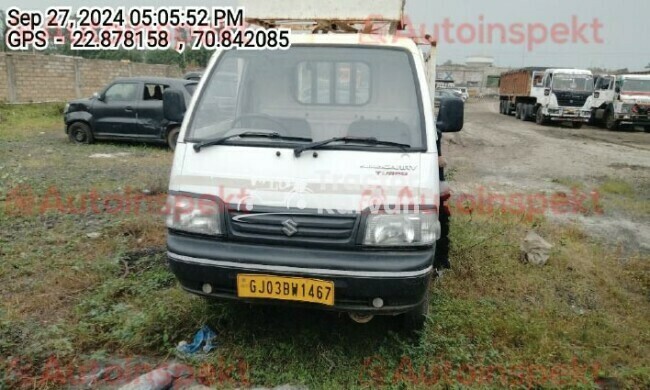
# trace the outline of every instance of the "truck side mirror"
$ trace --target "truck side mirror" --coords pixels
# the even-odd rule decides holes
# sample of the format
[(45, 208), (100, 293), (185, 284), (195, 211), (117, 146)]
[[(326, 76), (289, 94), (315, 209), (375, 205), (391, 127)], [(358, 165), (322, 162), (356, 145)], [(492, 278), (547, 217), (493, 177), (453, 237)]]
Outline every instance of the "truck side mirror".
[(621, 89), (618, 85), (615, 89), (616, 94), (617, 93), (620, 93), (621, 91)]
[(544, 93), (545, 96), (549, 96), (551, 91), (550, 88), (545, 88)]
[(171, 122), (182, 123), (186, 110), (186, 106), (185, 99), (183, 92), (176, 89), (169, 88), (164, 91), (163, 96), (163, 114), (164, 118)]
[(93, 92), (93, 97), (98, 100), (100, 101), (104, 101), (104, 99), (102, 95), (100, 93), (96, 92), (94, 94)]
[(451, 97), (440, 99), (440, 105), (437, 118), (436, 126), (438, 131), (445, 133), (457, 132), (461, 131), (464, 125), (464, 103), (461, 98)]

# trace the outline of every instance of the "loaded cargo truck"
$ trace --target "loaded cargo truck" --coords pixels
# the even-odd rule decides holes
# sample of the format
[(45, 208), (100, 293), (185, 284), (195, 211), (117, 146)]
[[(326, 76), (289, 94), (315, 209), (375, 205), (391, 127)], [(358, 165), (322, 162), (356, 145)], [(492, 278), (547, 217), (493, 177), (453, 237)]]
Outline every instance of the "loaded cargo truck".
[(596, 78), (594, 94), (589, 98), (588, 104), (591, 109), (593, 122), (605, 126), (610, 130), (616, 130), (623, 126), (643, 126), (646, 131), (650, 131), (650, 75), (601, 75)]
[[(264, 0), (240, 1), (245, 8), (248, 22), (260, 26), (291, 26), (290, 47), (285, 50), (215, 50), (187, 112), (179, 91), (167, 89), (162, 100), (165, 118), (184, 119), (174, 158), (166, 207), (167, 242), (169, 265), (185, 290), (208, 298), (237, 300), (253, 303), (290, 305), (348, 313), (355, 322), (366, 323), (375, 315), (397, 316), (410, 329), (422, 327), (428, 308), (428, 288), (439, 267), (434, 257), (442, 229), (439, 217), (441, 190), (437, 148), (438, 132), (459, 132), (463, 125), (463, 101), (455, 98), (442, 101), (437, 118), (432, 111), (435, 82), (436, 47), (427, 39), (427, 57), (415, 41), (400, 34), (403, 0), (371, 0), (357, 1), (285, 0), (282, 5)], [(215, 109), (214, 96), (218, 96), (224, 76), (234, 74), (236, 80), (229, 110)], [(382, 34), (366, 33), (384, 29)]]
[(592, 95), (594, 82), (592, 73), (588, 70), (572, 69), (545, 69), (542, 76), (540, 68), (525, 68), (503, 74), (500, 83), (500, 113), (508, 115), (514, 111), (518, 118), (524, 120), (532, 118), (540, 125), (545, 125), (554, 122), (571, 122), (574, 128), (580, 128), (583, 124), (588, 122), (591, 116), (591, 110), (587, 103), (588, 98)]
[(546, 68), (532, 68), (532, 67), (509, 71), (502, 74), (500, 78), (499, 90), (500, 100), (500, 114), (509, 115), (514, 112), (517, 119), (526, 120), (534, 118), (535, 110), (538, 101), (543, 95), (543, 89), (542, 82)]

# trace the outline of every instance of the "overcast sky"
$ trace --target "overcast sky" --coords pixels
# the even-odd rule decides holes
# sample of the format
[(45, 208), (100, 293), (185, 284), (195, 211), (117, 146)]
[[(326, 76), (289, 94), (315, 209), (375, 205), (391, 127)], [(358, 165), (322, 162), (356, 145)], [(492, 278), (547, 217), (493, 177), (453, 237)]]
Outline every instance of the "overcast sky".
[[(498, 66), (536, 66), (629, 68), (633, 70), (640, 70), (650, 63), (650, 0), (420, 0), (407, 0), (407, 14), (417, 27), (424, 25), (428, 31), (433, 32), (435, 24), (442, 25), (448, 17), (447, 23), (454, 25), (450, 33), (455, 43), (440, 40), (439, 49), (440, 62), (450, 59), (462, 63), (467, 56), (481, 55), (494, 57)], [(590, 26), (583, 30), (583, 36), (587, 37), (589, 42), (558, 44), (548, 39), (546, 43), (533, 46), (531, 51), (526, 43), (500, 43), (500, 30), (496, 30), (495, 43), (480, 43), (478, 37), (480, 25), (501, 24), (506, 28), (511, 28), (513, 24), (524, 24), (524, 30), (530, 23), (538, 23), (536, 36), (541, 38), (543, 26), (549, 30), (557, 23), (564, 23), (571, 29), (574, 14), (579, 25), (583, 23), (592, 24), (596, 17), (601, 25), (596, 38)], [(180, 5), (202, 5), (211, 6), (236, 4), (235, 0), (194, 0), (186, 3), (176, 0), (139, 0), (135, 2), (122, 0), (23, 0), (18, 3), (14, 1), (0, 0), (0, 8), (4, 9), (17, 4), (24, 9), (44, 9), (53, 5), (87, 6)], [(471, 43), (459, 43), (457, 34), (462, 32), (464, 41), (471, 41), (472, 28), (477, 34)], [(519, 38), (509, 34), (505, 39), (513, 39), (517, 42)], [(469, 22), (460, 32), (458, 26)], [(267, 0), (281, 4), (283, 0)], [(602, 43), (594, 42), (597, 37)]]

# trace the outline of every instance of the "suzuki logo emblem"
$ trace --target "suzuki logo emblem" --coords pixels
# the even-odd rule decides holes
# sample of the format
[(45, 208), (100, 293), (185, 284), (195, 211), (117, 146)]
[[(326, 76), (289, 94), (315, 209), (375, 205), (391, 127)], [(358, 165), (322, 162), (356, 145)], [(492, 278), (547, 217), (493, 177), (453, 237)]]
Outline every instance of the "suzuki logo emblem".
[(298, 224), (292, 219), (288, 219), (282, 222), (282, 227), (283, 225), (282, 231), (286, 236), (291, 237), (298, 233)]

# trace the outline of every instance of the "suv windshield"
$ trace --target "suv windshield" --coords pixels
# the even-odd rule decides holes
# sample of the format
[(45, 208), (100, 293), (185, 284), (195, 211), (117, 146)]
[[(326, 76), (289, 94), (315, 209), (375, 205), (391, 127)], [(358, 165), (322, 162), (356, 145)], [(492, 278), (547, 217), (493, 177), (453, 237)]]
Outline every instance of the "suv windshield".
[[(421, 97), (416, 81), (416, 72), (408, 51), (390, 48), (319, 46), (294, 46), (286, 51), (228, 51), (221, 56), (199, 96), (186, 139), (190, 142), (199, 142), (249, 131), (273, 131), (281, 136), (322, 141), (337, 137), (361, 137), (402, 144), (411, 145), (411, 150), (424, 148), (425, 133)], [(300, 143), (296, 140), (262, 137), (232, 138), (229, 144)], [(373, 149), (389, 147), (384, 144), (365, 145), (336, 143), (328, 146), (334, 148), (359, 147)]]
[(628, 92), (643, 92), (645, 93), (650, 92), (650, 80), (632, 79), (624, 79), (622, 86), (621, 91)]
[(562, 91), (591, 92), (593, 92), (594, 81), (592, 76), (588, 75), (560, 74), (553, 74), (553, 90)]

